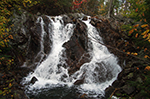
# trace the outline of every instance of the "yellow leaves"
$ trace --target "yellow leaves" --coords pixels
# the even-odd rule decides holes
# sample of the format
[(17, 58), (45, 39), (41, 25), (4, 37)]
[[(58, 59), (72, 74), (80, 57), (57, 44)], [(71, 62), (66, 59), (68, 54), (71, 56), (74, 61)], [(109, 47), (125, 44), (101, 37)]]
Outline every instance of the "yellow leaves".
[(148, 27), (150, 25), (146, 24), (141, 25), (142, 28)]
[(148, 35), (144, 35), (143, 38), (146, 38), (147, 36)]
[(18, 9), (19, 10), (21, 10), (20, 6)]
[(145, 31), (140, 35), (144, 35), (148, 33), (149, 31), (149, 29)]
[(6, 57), (1, 57), (0, 60), (4, 60), (5, 58)]
[(24, 0), (25, 3), (29, 3), (27, 2), (32, 3), (32, 1), (30, 0)]
[(147, 38), (146, 41), (147, 39), (150, 43), (150, 33), (149, 32), (150, 30), (148, 29), (141, 34), (142, 36), (143, 34), (143, 38)]
[(127, 56), (130, 55), (138, 56), (137, 55), (139, 54), (137, 53), (133, 53), (135, 52), (130, 53), (132, 52), (127, 52)]
[(137, 56), (139, 54), (137, 53), (131, 53), (131, 55)]
[(0, 41), (0, 45), (1, 47), (5, 47), (5, 45), (3, 41)]
[(150, 39), (150, 33), (149, 33), (146, 35), (147, 39), (145, 39), (149, 41)]
[(27, 4), (23, 3), (23, 6), (26, 7), (26, 5)]

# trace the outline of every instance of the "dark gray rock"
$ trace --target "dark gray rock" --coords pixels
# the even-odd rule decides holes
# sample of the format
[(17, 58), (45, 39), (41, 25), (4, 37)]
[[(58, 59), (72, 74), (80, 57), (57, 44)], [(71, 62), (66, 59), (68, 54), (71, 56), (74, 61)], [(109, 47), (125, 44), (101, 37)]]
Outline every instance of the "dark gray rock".
[(67, 15), (63, 15), (63, 18), (62, 18), (64, 22), (64, 26), (65, 25), (68, 23), (72, 23), (73, 22)]
[(124, 85), (122, 88), (124, 92), (128, 94), (129, 95), (130, 95), (135, 91), (135, 87), (128, 85)]
[(26, 95), (23, 90), (17, 90), (15, 91), (14, 92), (14, 96), (13, 94), (14, 98), (15, 99), (29, 99)]
[(119, 80), (115, 80), (112, 84), (113, 87), (116, 87), (114, 88), (121, 87), (119, 86), (120, 82)]
[(35, 76), (31, 79), (30, 83), (34, 84), (37, 80), (38, 82), (38, 80)]
[(105, 89), (105, 99), (109, 98), (111, 94), (112, 94), (115, 89), (113, 86), (109, 86), (109, 87)]
[[(66, 58), (66, 61), (69, 66), (70, 66), (69, 73), (70, 74), (74, 73), (74, 72), (80, 68), (80, 66), (86, 62), (88, 62), (90, 60), (89, 56), (87, 52), (88, 47), (88, 43), (87, 32), (86, 27), (87, 27), (82, 21), (78, 20), (76, 22), (76, 29), (75, 27), (74, 32), (70, 40), (63, 45), (64, 46), (66, 50), (65, 51), (67, 60)], [(80, 57), (83, 56), (85, 57)]]
[(84, 83), (84, 79), (79, 79), (81, 80), (76, 80), (74, 83), (74, 85), (79, 85)]

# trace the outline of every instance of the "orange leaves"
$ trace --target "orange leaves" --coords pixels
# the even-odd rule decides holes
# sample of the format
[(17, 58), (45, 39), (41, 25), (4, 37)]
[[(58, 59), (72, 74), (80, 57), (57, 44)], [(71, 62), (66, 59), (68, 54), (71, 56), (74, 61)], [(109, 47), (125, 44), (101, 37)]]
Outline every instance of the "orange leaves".
[(132, 55), (137, 56), (138, 54), (139, 53), (134, 53), (133, 51), (132, 53), (130, 52), (125, 53), (128, 54), (125, 56)]
[(150, 71), (150, 66), (146, 66), (145, 69), (146, 70)]
[(144, 24), (142, 25), (141, 26), (141, 27), (147, 29), (140, 35), (143, 35), (143, 38), (149, 37), (146, 39), (149, 40), (150, 39), (149, 30), (150, 32), (149, 27), (149, 25), (148, 24)]
[(133, 29), (129, 31), (129, 34), (132, 34), (134, 31), (134, 29)]
[(144, 18), (144, 22), (147, 22), (146, 18), (145, 20)]
[(148, 55), (145, 55), (144, 58), (150, 58)]
[(8, 38), (13, 39), (13, 36), (11, 35), (9, 35)]
[(137, 7), (135, 11), (138, 12), (138, 8)]
[(128, 42), (126, 42), (125, 45), (126, 46), (130, 43)]
[[(137, 24), (132, 27), (131, 27), (131, 30), (129, 31), (129, 33), (131, 35), (132, 33), (135, 33), (135, 38), (141, 37), (139, 36), (139, 33), (144, 36), (143, 37), (145, 39), (148, 40), (148, 42), (150, 42), (150, 26), (148, 24), (143, 24), (141, 26), (139, 24)], [(141, 19), (141, 22), (143, 20), (144, 22), (146, 22), (146, 19)], [(141, 28), (143, 28), (142, 30)], [(136, 33), (136, 32), (138, 32)], [(139, 26), (140, 26), (140, 27)], [(141, 27), (141, 28), (140, 27)]]
[(132, 53), (130, 52), (126, 52), (126, 56), (130, 55)]
[(142, 16), (145, 16), (144, 12), (143, 14), (142, 12)]
[(139, 67), (136, 67), (137, 70), (139, 70)]
[[(148, 38), (146, 39), (150, 41), (150, 38), (149, 31), (150, 33), (149, 26), (148, 24), (143, 24), (142, 26), (141, 24), (141, 28), (145, 28), (145, 31), (142, 33), (140, 34), (143, 35), (143, 38)], [(137, 27), (139, 27), (139, 24), (135, 24), (137, 25), (134, 25), (132, 30), (129, 31), (129, 34), (132, 34), (134, 31), (141, 32), (141, 30), (137, 30)], [(135, 35), (136, 39), (139, 35), (137, 32)]]
[(129, 31), (129, 34), (131, 34), (135, 31), (139, 31), (135, 28), (139, 27), (139, 24), (135, 24), (137, 25), (134, 25), (132, 30)]
[(13, 87), (12, 86), (11, 82), (10, 84), (9, 82), (9, 88)]
[(143, 38), (147, 38), (146, 41), (147, 39), (150, 43), (150, 35), (149, 31), (150, 33), (149, 26), (148, 24), (144, 24), (140, 26), (143, 28), (145, 28), (145, 31), (140, 35), (143, 35)]
[(147, 48), (145, 48), (144, 51), (145, 53), (147, 50)]
[(137, 24), (132, 27), (136, 28), (140, 25), (138, 24)]
[(137, 38), (138, 37), (138, 33), (136, 33), (135, 37)]

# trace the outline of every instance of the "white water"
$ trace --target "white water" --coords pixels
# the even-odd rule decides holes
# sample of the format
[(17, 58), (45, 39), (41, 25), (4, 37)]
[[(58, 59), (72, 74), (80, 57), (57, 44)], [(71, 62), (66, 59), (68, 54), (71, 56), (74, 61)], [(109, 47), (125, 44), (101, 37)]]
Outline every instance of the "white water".
[[(38, 66), (37, 67), (34, 72), (29, 74), (21, 83), (25, 84), (31, 81), (32, 77), (36, 76), (35, 77), (39, 80), (32, 85), (27, 86), (29, 91), (30, 90), (34, 93), (33, 89), (49, 88), (66, 85), (71, 86), (73, 86), (75, 81), (84, 78), (84, 84), (77, 86), (78, 91), (82, 93), (91, 94), (93, 98), (100, 94), (102, 96), (104, 95), (104, 91), (108, 86), (112, 84), (112, 82), (116, 79), (118, 74), (121, 70), (120, 66), (117, 63), (117, 58), (112, 54), (110, 54), (106, 47), (97, 42), (95, 42), (95, 39), (103, 43), (102, 39), (96, 29), (89, 23), (90, 19), (86, 20), (88, 21), (83, 21), (87, 26), (89, 42), (89, 52), (92, 58), (90, 62), (86, 63), (81, 66), (80, 70), (76, 71), (73, 75), (69, 76), (68, 71), (69, 65), (67, 69), (63, 67), (64, 64), (67, 65), (65, 61), (65, 57), (62, 57), (63, 52), (64, 54), (65, 48), (61, 46), (69, 40), (73, 33), (74, 29), (74, 24), (69, 23), (65, 27), (61, 16), (57, 16), (54, 21), (49, 17), (47, 17), (51, 20), (52, 24), (52, 47), (51, 51), (46, 60), (45, 60)], [(41, 25), (41, 27), (43, 27), (44, 23), (41, 17), (40, 17), (42, 21), (38, 21)], [(44, 28), (42, 28), (42, 36), (45, 33)], [(43, 50), (43, 48), (40, 49)], [(58, 66), (59, 63), (59, 68)]]

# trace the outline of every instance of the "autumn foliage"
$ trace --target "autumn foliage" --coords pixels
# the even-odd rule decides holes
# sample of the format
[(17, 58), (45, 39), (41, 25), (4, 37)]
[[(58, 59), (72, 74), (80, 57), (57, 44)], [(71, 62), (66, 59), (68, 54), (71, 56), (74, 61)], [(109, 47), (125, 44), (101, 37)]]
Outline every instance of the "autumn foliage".
[[(11, 31), (12, 27), (14, 26), (12, 22), (11, 21), (10, 17), (12, 17), (14, 12), (15, 11), (20, 12), (21, 9), (34, 6), (35, 5), (39, 2), (36, 1), (28, 0), (1, 0), (0, 3), (0, 73), (3, 73), (4, 76), (1, 77), (6, 78), (8, 77), (5, 77), (6, 73), (4, 72), (8, 72), (11, 71), (11, 67), (12, 69), (14, 64), (15, 58), (15, 56), (12, 50), (12, 47), (10, 42), (14, 39), (13, 34)], [(10, 93), (11, 93), (11, 89), (13, 84), (12, 83), (14, 80), (14, 78), (10, 78), (12, 79), (6, 81), (7, 85), (3, 85), (3, 89), (0, 89), (0, 96), (5, 96)], [(11, 99), (13, 99), (13, 95), (11, 95)]]
[[(126, 25), (124, 29), (125, 29), (126, 32), (127, 30), (128, 35), (134, 43), (139, 50), (140, 48), (142, 52), (142, 49), (145, 54), (143, 57), (143, 58), (148, 59), (150, 54), (149, 52), (150, 48), (149, 44), (150, 42), (150, 23), (146, 20), (150, 20), (149, 19), (146, 15), (147, 11), (150, 11), (150, 9), (147, 5), (146, 6), (147, 2), (143, 0), (136, 0), (136, 2), (133, 0), (129, 0), (129, 3), (133, 6), (129, 6), (129, 9), (131, 10), (126, 11), (125, 10), (123, 15), (129, 17), (127, 18), (131, 18), (135, 21), (131, 24)], [(135, 25), (132, 25), (133, 24)]]
[(73, 0), (73, 5), (72, 10), (77, 9), (80, 7), (82, 3), (87, 2), (87, 0), (83, 0), (81, 1), (75, 0), (74, 2)]

